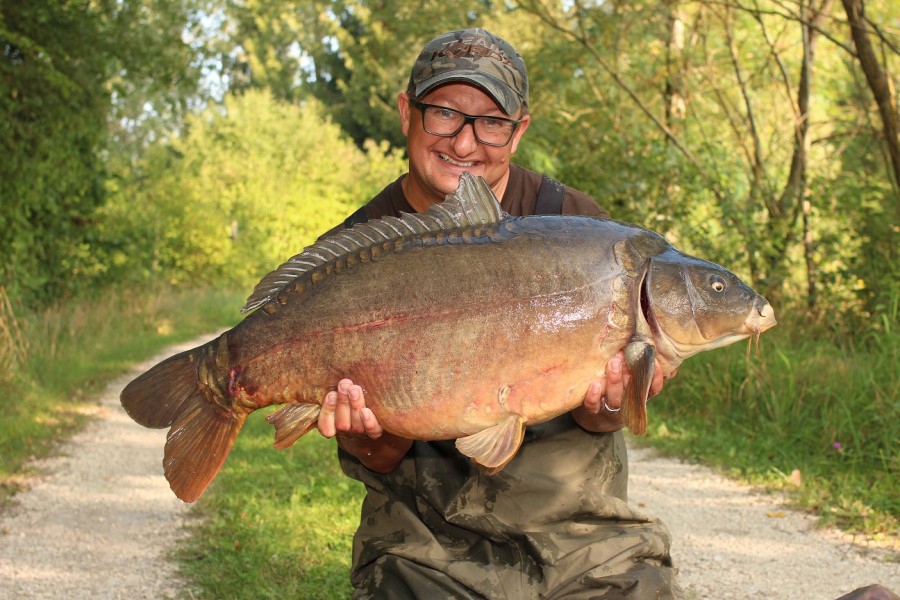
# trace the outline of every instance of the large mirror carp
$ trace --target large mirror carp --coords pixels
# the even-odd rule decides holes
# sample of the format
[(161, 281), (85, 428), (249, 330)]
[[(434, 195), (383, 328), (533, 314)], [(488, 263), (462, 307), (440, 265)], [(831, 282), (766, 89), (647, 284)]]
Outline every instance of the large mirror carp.
[(590, 383), (602, 377), (608, 360), (623, 348), (632, 377), (623, 404), (623, 420), (634, 433), (642, 434), (647, 427), (646, 400), (656, 359), (668, 375), (691, 355), (760, 334), (775, 325), (773, 310), (767, 301), (725, 268), (680, 252), (655, 233), (630, 224), (584, 216), (509, 216), (503, 212), (486, 182), (465, 173), (456, 192), (425, 213), (373, 220), (318, 241), (261, 280), (244, 308), (251, 313), (241, 323), (206, 344), (168, 358), (131, 382), (120, 395), (123, 407), (134, 420), (145, 427), (169, 428), (163, 464), (171, 488), (184, 502), (196, 501), (219, 471), (249, 413), (272, 404), (285, 405), (267, 418), (276, 428), (276, 447), (286, 447), (315, 427), (323, 397), (345, 376), (364, 387), (367, 403), (387, 432), (418, 441), (456, 439), (457, 448), (487, 470), (497, 472), (515, 456), (528, 425), (543, 422), (581, 405)]

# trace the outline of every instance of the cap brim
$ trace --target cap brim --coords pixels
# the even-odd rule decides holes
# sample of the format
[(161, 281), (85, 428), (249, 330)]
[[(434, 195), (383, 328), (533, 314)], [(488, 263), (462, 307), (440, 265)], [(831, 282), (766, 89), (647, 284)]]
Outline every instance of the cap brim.
[(457, 70), (438, 75), (420, 83), (415, 86), (416, 97), (420, 98), (438, 86), (452, 82), (464, 82), (476, 85), (488, 93), (506, 114), (510, 116), (514, 115), (521, 106), (521, 101), (507, 84), (498, 79), (479, 71), (462, 71)]

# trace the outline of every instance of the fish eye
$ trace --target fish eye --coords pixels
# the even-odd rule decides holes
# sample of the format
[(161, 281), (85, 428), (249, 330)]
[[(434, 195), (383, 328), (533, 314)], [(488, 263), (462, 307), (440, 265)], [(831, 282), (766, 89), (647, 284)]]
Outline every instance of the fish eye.
[(725, 281), (717, 275), (711, 275), (710, 278), (710, 287), (716, 292), (723, 292), (726, 287)]

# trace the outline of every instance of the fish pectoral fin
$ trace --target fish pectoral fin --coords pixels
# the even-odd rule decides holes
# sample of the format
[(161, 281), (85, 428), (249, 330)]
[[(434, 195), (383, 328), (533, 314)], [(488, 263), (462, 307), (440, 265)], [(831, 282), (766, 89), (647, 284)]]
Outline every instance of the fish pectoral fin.
[(275, 439), (274, 448), (283, 449), (290, 447), (300, 438), (316, 426), (321, 407), (319, 404), (291, 403), (285, 405), (266, 417), (266, 421), (275, 427)]
[(624, 348), (625, 361), (632, 375), (624, 394), (622, 418), (626, 426), (635, 434), (642, 435), (646, 432), (647, 424), (647, 411), (646, 406), (655, 367), (655, 346), (644, 341), (633, 341)]
[(500, 423), (476, 433), (456, 440), (456, 446), (459, 451), (473, 460), (492, 474), (499, 472), (516, 454), (524, 439), (525, 420), (522, 416), (513, 414)]

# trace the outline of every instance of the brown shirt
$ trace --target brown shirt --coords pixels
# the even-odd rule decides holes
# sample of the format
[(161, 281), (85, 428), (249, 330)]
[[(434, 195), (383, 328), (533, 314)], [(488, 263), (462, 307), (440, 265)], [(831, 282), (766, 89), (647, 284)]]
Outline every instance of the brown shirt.
[[(517, 165), (511, 164), (508, 184), (501, 202), (501, 208), (507, 213), (514, 216), (533, 215), (538, 193), (542, 180), (542, 175)], [(411, 213), (415, 211), (408, 202), (403, 191), (402, 182), (406, 175), (404, 174), (385, 188), (364, 206), (366, 216), (371, 219), (397, 215), (401, 212)], [(599, 207), (590, 196), (566, 185), (562, 205), (562, 214), (608, 217), (608, 213)]]
[[(514, 164), (509, 167), (509, 177), (500, 207), (508, 214), (519, 217), (533, 214), (543, 175)], [(402, 212), (409, 213), (416, 212), (403, 193), (403, 185), (404, 174), (381, 191), (362, 208), (369, 219), (379, 219), (386, 216), (397, 216)], [(587, 215), (599, 217), (610, 217), (608, 213), (597, 205), (593, 198), (575, 189), (565, 186), (562, 205), (562, 215)], [(330, 230), (326, 236), (354, 223), (351, 216), (347, 221)]]

